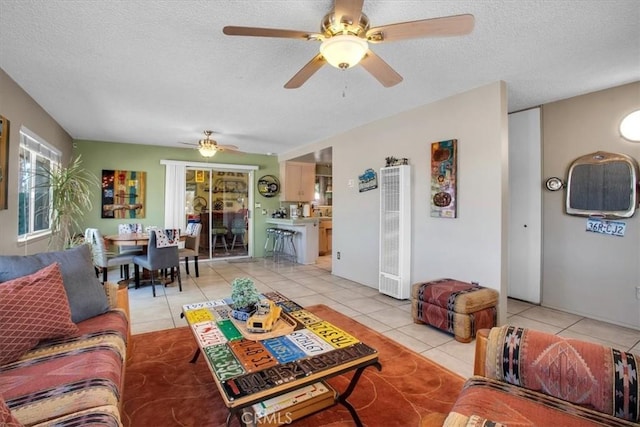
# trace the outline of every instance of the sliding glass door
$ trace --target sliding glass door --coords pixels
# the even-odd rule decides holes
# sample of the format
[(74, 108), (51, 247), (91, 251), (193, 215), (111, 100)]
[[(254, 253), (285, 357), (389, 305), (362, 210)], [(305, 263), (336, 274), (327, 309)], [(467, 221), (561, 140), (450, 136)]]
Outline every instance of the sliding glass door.
[(252, 191), (253, 171), (228, 168), (218, 165), (207, 168), (188, 166), (185, 171), (185, 205), (187, 222), (200, 222), (202, 226), (199, 245), (201, 259), (217, 259), (243, 257), (251, 256), (251, 226), (249, 204), (253, 197)]

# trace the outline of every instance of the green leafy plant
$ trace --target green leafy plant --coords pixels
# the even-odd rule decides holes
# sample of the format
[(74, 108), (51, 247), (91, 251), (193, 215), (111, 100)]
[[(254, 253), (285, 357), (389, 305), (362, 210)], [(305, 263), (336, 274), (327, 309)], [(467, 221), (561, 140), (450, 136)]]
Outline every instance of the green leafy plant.
[(42, 168), (36, 172), (43, 188), (50, 188), (51, 194), (51, 220), (50, 225), (51, 233), (50, 246), (56, 246), (67, 249), (83, 243), (79, 224), (79, 220), (84, 216), (85, 212), (92, 209), (91, 197), (94, 191), (99, 190), (99, 181), (97, 177), (82, 166), (81, 155), (71, 160), (66, 167)]
[(234, 308), (238, 310), (251, 307), (260, 301), (260, 295), (251, 279), (247, 278), (237, 278), (232, 281), (232, 290), (231, 297), (233, 301)]

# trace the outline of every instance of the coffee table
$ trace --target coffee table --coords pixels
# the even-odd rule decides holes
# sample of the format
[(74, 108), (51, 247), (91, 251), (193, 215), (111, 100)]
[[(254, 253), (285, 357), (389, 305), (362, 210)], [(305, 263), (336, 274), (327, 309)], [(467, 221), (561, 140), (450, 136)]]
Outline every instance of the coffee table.
[(376, 350), (361, 342), (355, 337), (313, 314), (278, 292), (270, 292), (263, 295), (283, 308), (283, 313), (272, 333), (259, 334), (249, 334), (243, 326), (244, 322), (237, 321), (230, 316), (232, 299), (225, 299), (184, 305), (181, 316), (186, 318), (198, 346), (191, 361), (195, 363), (201, 353), (205, 355), (205, 360), (224, 403), (229, 410), (226, 422), (228, 426), (233, 416), (238, 417), (241, 425), (245, 425), (246, 417), (242, 416), (248, 408), (257, 403), (351, 371), (355, 371), (350, 383), (342, 393), (336, 393), (335, 402), (347, 408), (357, 426), (362, 426), (356, 410), (347, 400), (356, 387), (363, 372), (369, 366), (382, 370)]

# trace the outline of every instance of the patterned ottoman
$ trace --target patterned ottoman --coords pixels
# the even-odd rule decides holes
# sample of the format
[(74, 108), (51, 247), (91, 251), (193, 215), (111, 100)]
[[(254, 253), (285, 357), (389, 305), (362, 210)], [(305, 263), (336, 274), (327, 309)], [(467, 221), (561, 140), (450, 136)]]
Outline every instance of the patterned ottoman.
[(412, 302), (412, 314), (414, 322), (420, 324), (428, 324), (447, 332), (452, 333), (457, 341), (467, 343), (474, 339), (477, 329), (496, 327), (498, 291), (483, 287), (476, 284), (463, 282), (447, 278), (428, 282), (417, 283), (412, 286), (411, 298)]

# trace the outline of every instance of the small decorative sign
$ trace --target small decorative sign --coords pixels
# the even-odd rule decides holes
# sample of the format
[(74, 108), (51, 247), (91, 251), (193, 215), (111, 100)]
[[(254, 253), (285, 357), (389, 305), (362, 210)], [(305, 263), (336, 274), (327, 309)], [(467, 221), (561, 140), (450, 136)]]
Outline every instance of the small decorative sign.
[(378, 187), (377, 180), (377, 175), (375, 171), (371, 168), (366, 169), (364, 173), (358, 177), (359, 179), (359, 192), (363, 192), (367, 191), (372, 190)]
[(613, 221), (603, 220), (595, 218), (587, 218), (586, 231), (602, 234), (605, 234), (615, 236), (624, 237), (626, 229), (626, 223), (618, 221)]

